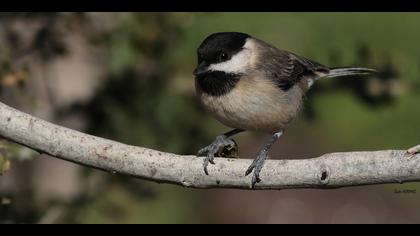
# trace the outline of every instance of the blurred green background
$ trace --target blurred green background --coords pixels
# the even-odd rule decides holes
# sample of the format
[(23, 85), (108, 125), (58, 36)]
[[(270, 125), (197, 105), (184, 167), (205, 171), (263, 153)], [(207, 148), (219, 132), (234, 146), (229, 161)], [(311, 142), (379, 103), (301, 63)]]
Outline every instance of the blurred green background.
[[(207, 35), (221, 31), (236, 31), (245, 32), (281, 48), (330, 66), (361, 66), (379, 69), (381, 74), (373, 78), (345, 78), (321, 81), (308, 93), (302, 113), (271, 151), (271, 158), (310, 158), (327, 152), (390, 149), (405, 149), (419, 143), (420, 89), (420, 14), (415, 13), (43, 13), (0, 13), (0, 97), (2, 102), (58, 124), (122, 142), (180, 154), (193, 154), (219, 134), (228, 130), (204, 112), (194, 95), (194, 83), (192, 74), (196, 61), (196, 48)], [(196, 190), (167, 185), (161, 185), (127, 177), (117, 176), (36, 154), (16, 145), (2, 141), (0, 147), (0, 165), (7, 162), (11, 165), (0, 177), (0, 223), (302, 223), (401, 223), (420, 222), (420, 202), (417, 194), (396, 194), (397, 189), (418, 189), (419, 184), (369, 186), (332, 190), (241, 191), (237, 190)], [(268, 136), (249, 132), (237, 136), (241, 158), (253, 158)]]

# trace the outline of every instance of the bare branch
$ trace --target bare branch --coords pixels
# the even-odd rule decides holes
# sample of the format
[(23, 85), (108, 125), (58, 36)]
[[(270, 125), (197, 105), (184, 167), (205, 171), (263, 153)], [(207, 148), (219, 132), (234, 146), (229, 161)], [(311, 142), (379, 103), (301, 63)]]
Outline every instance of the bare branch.
[[(58, 158), (115, 173), (133, 176), (158, 182), (170, 183), (195, 188), (229, 188), (250, 189), (250, 176), (245, 177), (244, 172), (253, 160), (245, 159), (230, 159), (216, 158), (216, 165), (209, 166), (209, 176), (205, 175), (203, 170), (202, 159), (195, 156), (182, 156), (139, 147), (131, 146), (97, 137), (52, 124), (19, 111), (0, 103), (0, 135), (10, 140)], [(420, 180), (420, 155), (409, 155), (406, 151), (398, 150), (388, 150), (386, 151), (337, 153), (326, 154), (318, 158), (299, 160), (271, 160), (267, 161), (261, 175), (262, 182), (256, 185), (256, 189), (314, 188), (333, 188), (359, 185), (393, 183), (398, 183)]]
[(407, 150), (409, 151), (406, 151), (410, 154), (414, 154), (412, 155), (419, 153), (420, 151), (420, 145), (416, 145), (418, 146), (413, 147)]

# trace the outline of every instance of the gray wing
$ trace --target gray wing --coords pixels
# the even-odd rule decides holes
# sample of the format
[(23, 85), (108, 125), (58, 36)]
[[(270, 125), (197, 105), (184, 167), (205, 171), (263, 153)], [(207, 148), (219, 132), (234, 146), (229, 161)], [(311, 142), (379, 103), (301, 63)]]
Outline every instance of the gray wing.
[(296, 55), (290, 52), (276, 49), (277, 48), (271, 48), (268, 53), (268, 62), (263, 65), (265, 71), (269, 77), (273, 78), (278, 86), (285, 91), (289, 89), (299, 82), (303, 78), (310, 76), (317, 77), (319, 73), (323, 73), (327, 74), (329, 72), (329, 68), (323, 65), (313, 61)]

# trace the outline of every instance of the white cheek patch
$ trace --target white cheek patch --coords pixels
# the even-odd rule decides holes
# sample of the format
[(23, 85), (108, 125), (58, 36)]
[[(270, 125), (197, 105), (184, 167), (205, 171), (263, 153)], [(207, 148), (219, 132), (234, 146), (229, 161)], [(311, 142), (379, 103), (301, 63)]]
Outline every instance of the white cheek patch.
[(252, 54), (251, 53), (251, 41), (248, 40), (241, 51), (234, 55), (232, 57), (230, 60), (216, 64), (213, 64), (209, 66), (209, 70), (214, 71), (220, 71), (230, 73), (240, 73), (245, 71), (250, 63)]

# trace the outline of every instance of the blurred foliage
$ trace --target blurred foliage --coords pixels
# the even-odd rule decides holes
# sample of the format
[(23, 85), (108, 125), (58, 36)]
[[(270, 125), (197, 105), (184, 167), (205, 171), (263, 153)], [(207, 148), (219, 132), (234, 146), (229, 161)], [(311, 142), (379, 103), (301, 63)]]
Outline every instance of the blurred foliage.
[(105, 48), (108, 67), (108, 76), (89, 102), (76, 104), (66, 112), (82, 112), (88, 121), (88, 132), (105, 137), (113, 138), (127, 143), (136, 144), (178, 153), (191, 153), (198, 149), (209, 135), (201, 121), (207, 116), (202, 113), (196, 101), (187, 96), (180, 96), (171, 86), (174, 79), (172, 71), (175, 69), (169, 63), (167, 59), (175, 48), (182, 34), (184, 17), (173, 14), (133, 14), (122, 17), (121, 22), (114, 26), (115, 30), (106, 37), (91, 39), (98, 45)]
[(1, 142), (0, 143), (0, 175), (1, 175), (6, 171), (10, 169), (10, 162), (7, 157), (8, 153), (7, 152), (7, 146)]
[[(114, 14), (116, 21), (96, 27), (87, 14), (10, 14), (0, 15), (0, 21), (9, 23), (12, 27), (5, 27), (8, 37), (10, 54), (1, 70), (3, 74), (2, 85), (15, 85), (26, 80), (16, 71), (23, 68), (10, 63), (26, 57), (34, 57), (41, 61), (49, 62), (68, 53), (65, 40), (66, 31), (79, 30), (95, 49), (100, 51), (106, 66), (108, 78), (103, 78), (103, 82), (91, 100), (84, 103), (79, 103), (57, 110), (58, 117), (78, 113), (85, 117), (87, 124), (87, 132), (125, 142), (173, 152), (186, 153), (194, 152), (204, 143), (208, 141), (209, 131), (199, 123), (205, 116), (198, 104), (188, 96), (179, 96), (170, 86), (173, 80), (171, 68), (166, 59), (176, 45), (183, 30), (183, 21), (188, 14), (184, 16), (177, 14), (168, 15), (162, 14)], [(70, 204), (57, 203), (67, 209), (62, 217), (67, 222), (118, 222), (157, 221), (168, 222), (175, 217), (181, 222), (191, 221), (194, 217), (188, 211), (191, 200), (174, 190), (167, 193), (167, 188), (159, 188), (160, 194), (155, 194), (151, 200), (148, 192), (135, 190), (143, 187), (144, 183), (130, 178), (104, 175), (102, 189), (96, 185), (94, 194), (82, 195)], [(43, 213), (29, 204), (18, 206), (13, 211), (13, 205), (7, 207), (9, 213), (2, 215), (7, 219), (12, 219), (22, 222), (32, 222), (36, 219), (40, 220)], [(20, 40), (23, 36), (15, 32), (12, 26), (18, 21), (38, 22), (37, 29), (32, 33), (30, 43), (25, 43)], [(86, 170), (85, 179), (94, 178), (96, 171)], [(185, 205), (172, 203), (186, 199)], [(101, 190), (106, 190), (109, 194), (103, 195)], [(180, 216), (179, 212), (185, 212), (185, 217)], [(54, 210), (58, 204), (51, 203)], [(86, 192), (92, 188), (86, 185)], [(166, 205), (159, 204), (163, 201), (167, 202)], [(146, 215), (142, 209), (148, 209)], [(157, 212), (156, 216), (152, 217), (153, 212)], [(26, 199), (31, 199), (29, 193)], [(19, 201), (19, 195), (14, 201)], [(163, 210), (165, 215), (160, 215)]]
[(10, 169), (11, 164), (10, 160), (14, 160), (22, 162), (23, 161), (29, 161), (36, 157), (36, 156), (40, 154), (33, 150), (18, 144), (12, 143), (9, 142), (0, 138), (0, 175), (6, 171)]
[[(75, 103), (68, 107), (60, 107), (55, 110), (57, 119), (78, 113), (86, 119), (86, 132), (126, 143), (182, 154), (192, 154), (226, 129), (205, 113), (195, 98), (191, 73), (195, 65), (196, 48), (208, 34), (218, 31), (243, 31), (262, 39), (282, 49), (286, 49), (332, 67), (355, 66), (376, 68), (380, 72), (376, 77), (344, 78), (321, 81), (307, 94), (302, 117), (296, 121), (290, 131), (316, 135), (319, 145), (325, 146), (325, 150), (403, 148), (416, 144), (420, 127), (417, 116), (420, 112), (419, 100), (420, 48), (414, 47), (420, 37), (420, 14), (324, 13), (101, 13), (0, 13), (0, 32), (4, 39), (0, 46), (0, 97), (12, 91), (23, 94), (32, 74), (25, 59), (33, 58), (38, 62), (46, 64), (71, 53), (65, 39), (70, 34), (80, 34), (96, 52), (105, 72), (93, 96), (86, 101)], [(16, 195), (3, 197), (0, 189), (0, 200), (7, 204), (0, 204), (0, 222), (39, 222), (49, 214), (61, 213), (55, 222), (88, 223), (180, 223), (203, 221), (198, 203), (204, 195), (194, 190), (187, 190), (174, 186), (158, 185), (126, 177), (118, 177), (85, 168), (83, 174), (82, 193), (70, 202), (51, 202), (47, 208), (40, 208), (32, 204), (33, 193), (30, 189)], [(23, 151), (12, 151), (11, 145), (7, 145), (8, 152), (0, 151), (0, 169), (7, 159), (34, 155)]]
[[(135, 181), (130, 180), (118, 176), (116, 181), (109, 181), (103, 182), (103, 185), (96, 189), (98, 192), (85, 196), (77, 201), (66, 209), (67, 214), (60, 220), (64, 222), (77, 223), (142, 223), (201, 223), (201, 218), (197, 217), (199, 208), (197, 208), (199, 196), (192, 191), (187, 196), (182, 189), (175, 186), (161, 186), (158, 191), (152, 187), (147, 185), (140, 185)], [(100, 194), (104, 192), (108, 194)]]

